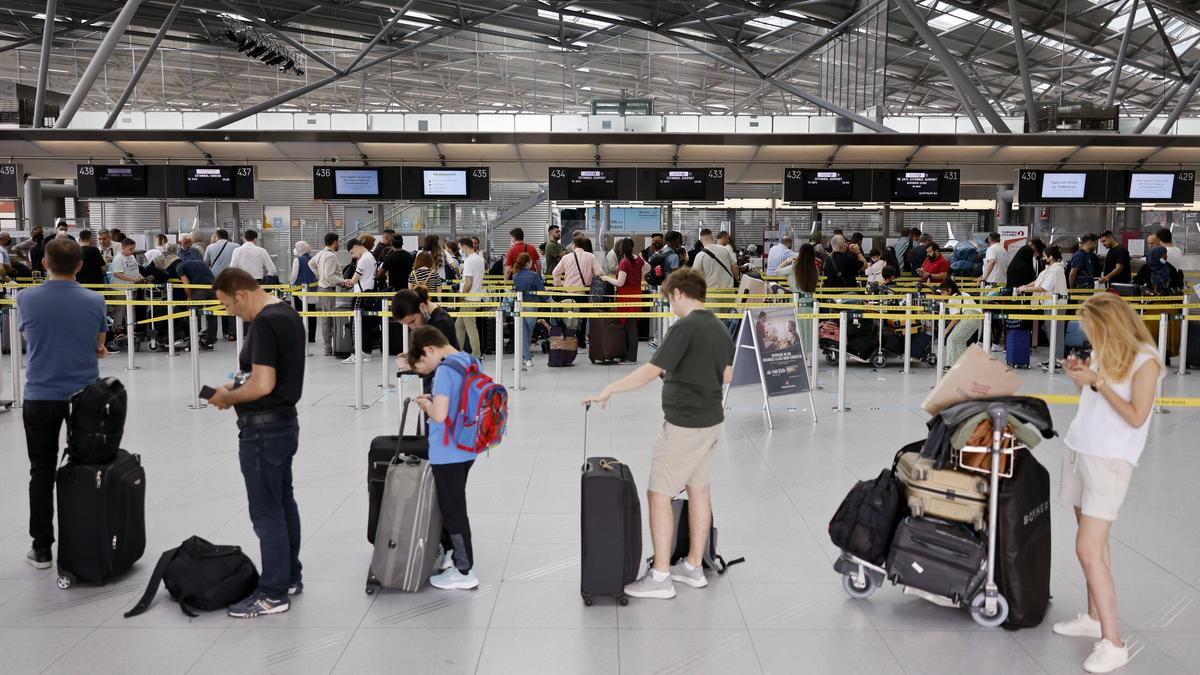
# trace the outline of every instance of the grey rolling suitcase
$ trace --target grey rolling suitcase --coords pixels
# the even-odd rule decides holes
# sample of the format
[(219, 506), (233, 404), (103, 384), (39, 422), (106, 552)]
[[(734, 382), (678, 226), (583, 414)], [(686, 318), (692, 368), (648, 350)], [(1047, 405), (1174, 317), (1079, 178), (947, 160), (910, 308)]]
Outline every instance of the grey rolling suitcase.
[(333, 340), (333, 351), (336, 356), (344, 357), (353, 354), (354, 350), (354, 339), (352, 327), (353, 318), (341, 317), (333, 317), (333, 324), (334, 331)]
[(441, 513), (437, 503), (433, 474), (429, 462), (416, 456), (401, 454), (398, 450), (387, 470), (382, 501), (374, 543), (374, 551), (366, 585), (366, 594), (372, 594), (380, 587), (396, 588), (408, 592), (417, 592), (433, 572), (438, 553), (442, 527)]

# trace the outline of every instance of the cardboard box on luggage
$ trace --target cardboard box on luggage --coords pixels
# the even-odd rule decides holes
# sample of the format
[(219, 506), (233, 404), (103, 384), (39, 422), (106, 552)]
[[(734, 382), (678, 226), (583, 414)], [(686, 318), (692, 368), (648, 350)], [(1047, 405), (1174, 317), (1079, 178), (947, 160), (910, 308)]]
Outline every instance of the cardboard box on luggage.
[(923, 410), (934, 416), (951, 405), (973, 399), (998, 396), (1007, 396), (1016, 393), (1022, 383), (1020, 376), (1003, 362), (991, 358), (978, 343), (969, 347), (955, 364), (943, 377), (940, 383), (924, 400), (922, 404)]

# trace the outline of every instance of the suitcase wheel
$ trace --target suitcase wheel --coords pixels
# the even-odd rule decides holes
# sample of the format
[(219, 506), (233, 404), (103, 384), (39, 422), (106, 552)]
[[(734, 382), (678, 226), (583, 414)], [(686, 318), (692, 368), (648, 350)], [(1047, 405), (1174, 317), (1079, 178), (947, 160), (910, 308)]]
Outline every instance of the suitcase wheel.
[(60, 575), (57, 579), (57, 584), (60, 589), (67, 589), (71, 587), (75, 581), (74, 577), (67, 573)]
[(825, 356), (828, 363), (833, 364), (838, 362), (838, 354), (833, 351), (826, 351)]
[(583, 595), (582, 597), (584, 605), (589, 607), (593, 605), (594, 600), (591, 596), (587, 595)]
[(871, 575), (867, 574), (863, 574), (863, 580), (860, 584), (852, 574), (844, 574), (842, 578), (842, 584), (845, 591), (850, 597), (858, 599), (865, 599), (874, 594), (878, 587)]
[(996, 603), (993, 614), (989, 616), (986, 607), (986, 593), (980, 591), (972, 600), (970, 606), (970, 614), (977, 624), (986, 627), (994, 627), (999, 626), (1005, 622), (1009, 613), (1009, 606), (1003, 595), (997, 594), (995, 598)]
[(373, 576), (370, 576), (366, 582), (365, 591), (366, 595), (373, 595), (381, 586), (380, 582)]
[(629, 606), (629, 598), (623, 595), (618, 598), (619, 605), (624, 606)]
[(990, 481), (982, 478), (978, 478), (975, 483), (975, 490), (981, 495), (987, 495), (990, 490)]
[(886, 367), (887, 363), (887, 357), (882, 354), (877, 354), (871, 358), (871, 364), (877, 368), (881, 368)]

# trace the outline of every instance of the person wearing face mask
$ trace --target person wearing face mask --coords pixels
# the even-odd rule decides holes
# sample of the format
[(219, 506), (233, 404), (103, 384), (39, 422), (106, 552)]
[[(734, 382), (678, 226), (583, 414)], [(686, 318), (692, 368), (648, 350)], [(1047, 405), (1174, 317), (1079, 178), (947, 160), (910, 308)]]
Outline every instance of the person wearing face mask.
[[(1055, 245), (1046, 247), (1042, 257), (1046, 266), (1034, 281), (1016, 289), (1021, 292), (1034, 294), (1055, 296), (1041, 301), (1045, 305), (1053, 305), (1059, 302), (1064, 302), (1068, 295), (1069, 289), (1065, 268), (1062, 261), (1061, 249)], [(1065, 338), (1064, 334), (1065, 322), (1061, 321), (1054, 321), (1048, 328), (1056, 333), (1056, 345), (1058, 354), (1051, 354), (1049, 358), (1056, 359), (1063, 358), (1065, 354)], [(1044, 361), (1041, 366), (1048, 367), (1050, 361)]]
[[(457, 339), (454, 318), (443, 308), (430, 299), (429, 292), (425, 286), (418, 285), (398, 292), (390, 299), (391, 320), (402, 324), (413, 330), (423, 326), (433, 326), (445, 335), (449, 344), (456, 350), (460, 349), (460, 344)], [(403, 372), (411, 372), (411, 368), (402, 353), (397, 359), (397, 369)], [(423, 377), (423, 392), (427, 394), (432, 391), (432, 377)]]

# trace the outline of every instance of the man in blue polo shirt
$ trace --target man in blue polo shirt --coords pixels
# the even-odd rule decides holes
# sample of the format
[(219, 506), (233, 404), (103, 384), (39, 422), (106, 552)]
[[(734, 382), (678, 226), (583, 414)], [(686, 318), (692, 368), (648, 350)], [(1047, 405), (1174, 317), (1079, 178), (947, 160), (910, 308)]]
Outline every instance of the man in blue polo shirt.
[(74, 279), (83, 264), (80, 244), (63, 237), (46, 243), (43, 262), (49, 278), (41, 286), (21, 291), (16, 298), (21, 330), (27, 342), (27, 379), (24, 391), (23, 419), (31, 468), (29, 488), (30, 516), (29, 533), (33, 541), (26, 560), (39, 570), (52, 566), (51, 546), (54, 541), (54, 484), (61, 430), (68, 412), (67, 400), (71, 394), (84, 388), (99, 377), (99, 358), (106, 356), (105, 341), (107, 326), (104, 300), (99, 294), (81, 287)]

